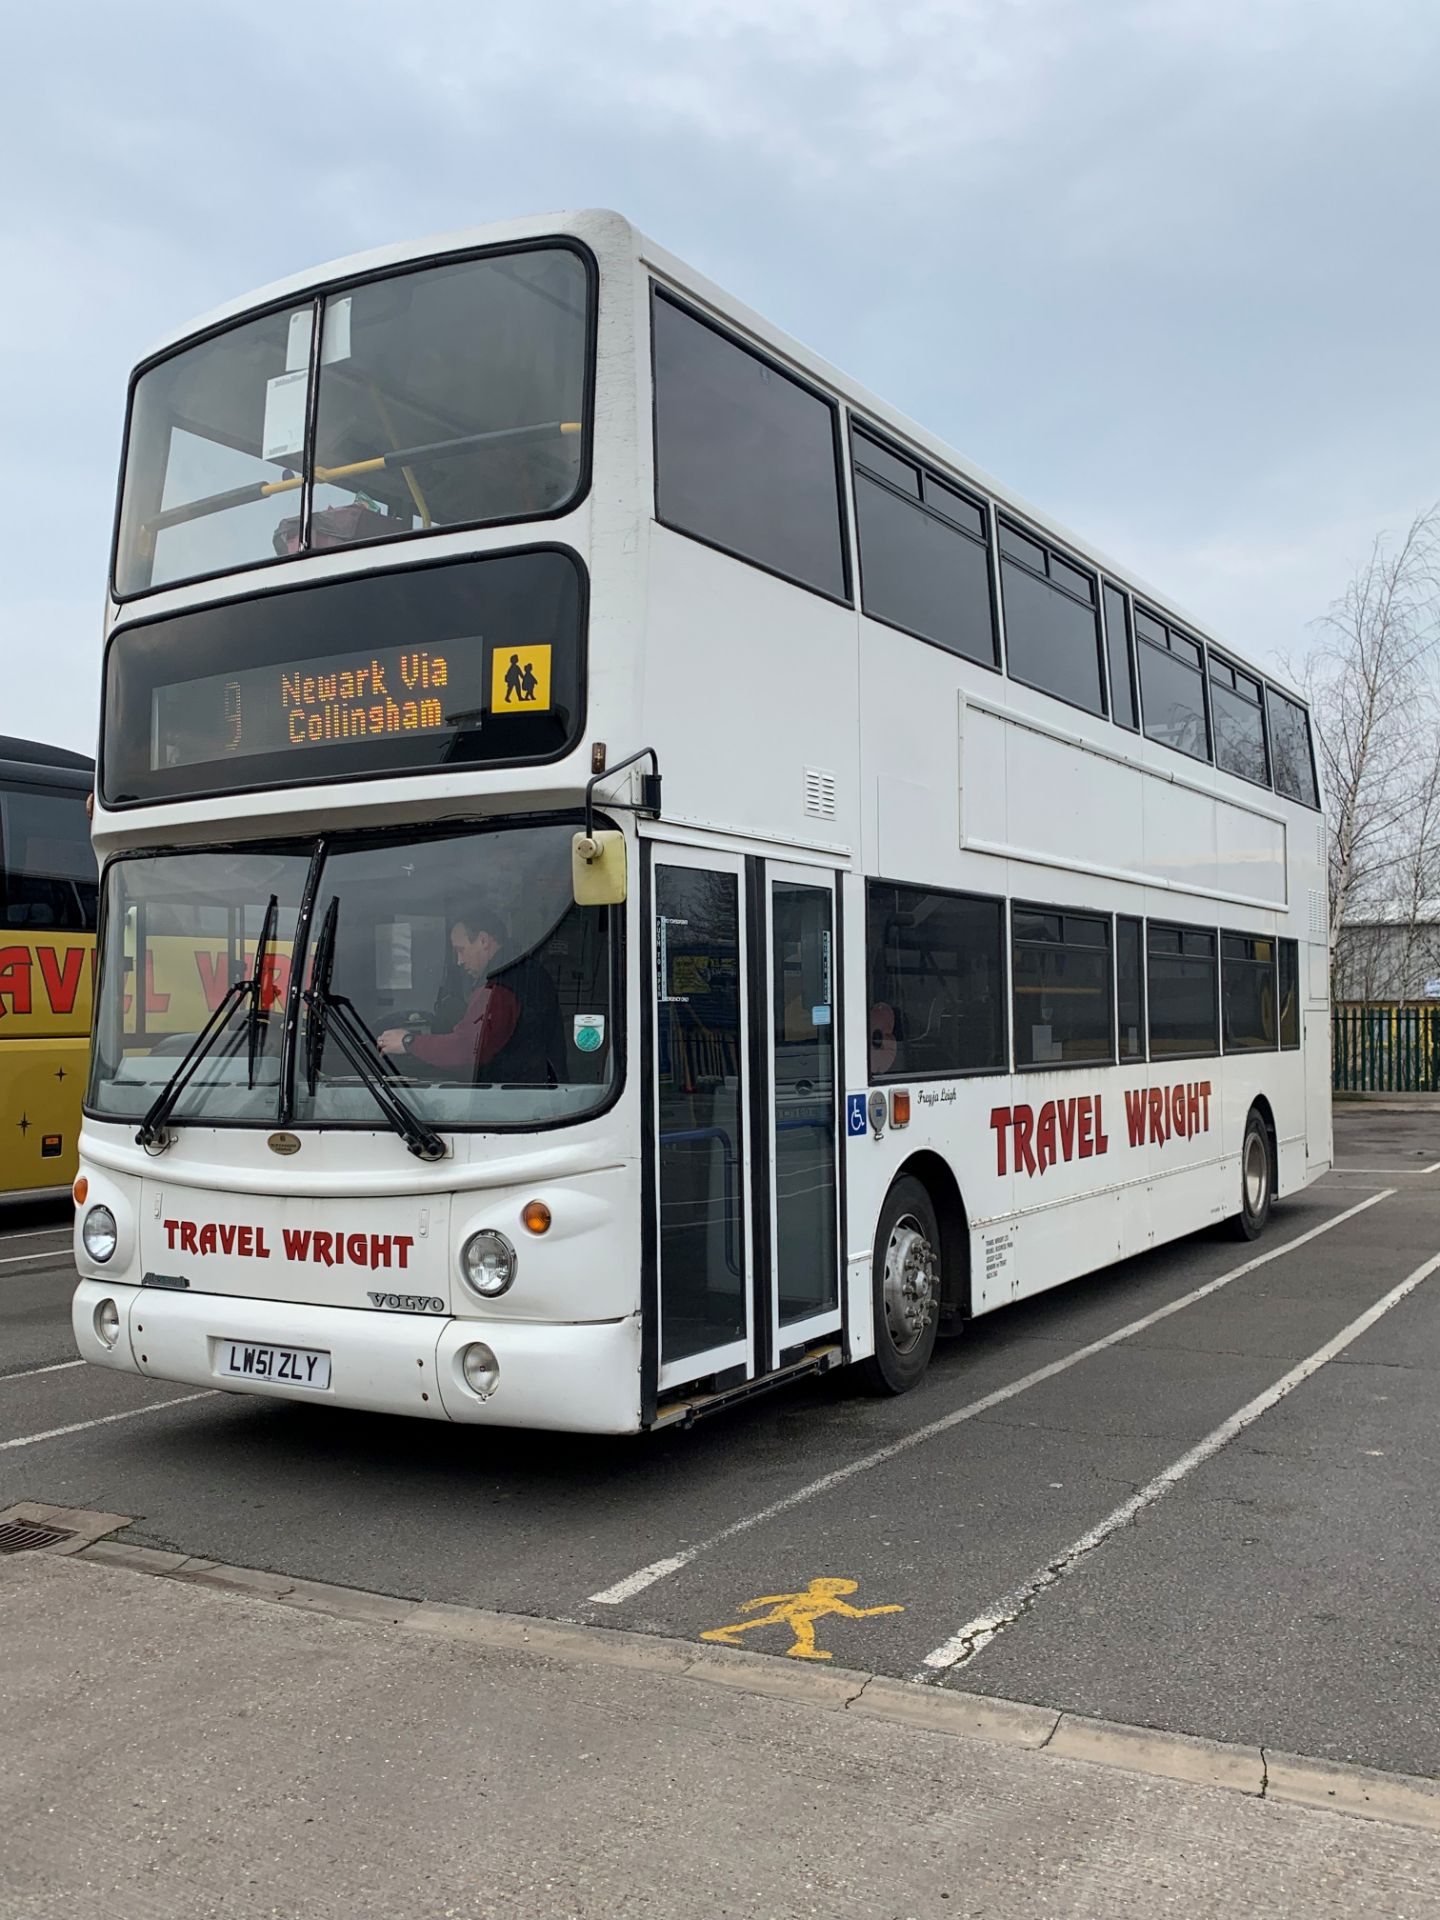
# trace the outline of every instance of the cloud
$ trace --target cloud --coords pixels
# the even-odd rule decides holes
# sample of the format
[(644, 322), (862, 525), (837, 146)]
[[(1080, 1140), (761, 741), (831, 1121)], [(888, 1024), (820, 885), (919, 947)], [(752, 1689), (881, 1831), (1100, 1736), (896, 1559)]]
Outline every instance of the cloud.
[(407, 14), (374, 0), (333, 8), (58, 0), (9, 18), (0, 110), (9, 193), (0, 220), (12, 296), (0, 311), (0, 642), (6, 670), (7, 726), (87, 745), (95, 724), (101, 607), (126, 369), (160, 334), (251, 286), (371, 245), (553, 206), (610, 204), (978, 461), (1214, 618), (1242, 649), (1298, 648), (1372, 530), (1432, 498), (1439, 409), (1431, 337), (1440, 276), (1429, 234), (1437, 149), (1440, 12), (1423, 0), (1373, 0), (1361, 14), (1332, 0), (563, 0), (542, 10), (440, 0)]

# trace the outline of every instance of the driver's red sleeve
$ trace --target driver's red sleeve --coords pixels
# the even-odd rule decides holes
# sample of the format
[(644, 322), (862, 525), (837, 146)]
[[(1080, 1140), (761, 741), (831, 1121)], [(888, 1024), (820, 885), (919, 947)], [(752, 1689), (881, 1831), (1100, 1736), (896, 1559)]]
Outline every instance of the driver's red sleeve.
[(470, 1070), (487, 1064), (506, 1045), (516, 1030), (522, 1009), (514, 993), (502, 984), (478, 987), (471, 996), (464, 1017), (450, 1033), (415, 1036), (409, 1051), (415, 1058), (430, 1066)]

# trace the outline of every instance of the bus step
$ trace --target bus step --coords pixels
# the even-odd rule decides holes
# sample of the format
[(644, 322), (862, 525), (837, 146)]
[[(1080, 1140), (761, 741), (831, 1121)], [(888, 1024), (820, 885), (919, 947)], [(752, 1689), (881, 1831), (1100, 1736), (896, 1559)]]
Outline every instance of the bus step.
[(798, 1359), (765, 1376), (717, 1391), (691, 1395), (660, 1405), (650, 1429), (673, 1425), (688, 1426), (703, 1417), (804, 1377), (827, 1372), (843, 1363), (843, 1351), (838, 1341), (806, 1349)]

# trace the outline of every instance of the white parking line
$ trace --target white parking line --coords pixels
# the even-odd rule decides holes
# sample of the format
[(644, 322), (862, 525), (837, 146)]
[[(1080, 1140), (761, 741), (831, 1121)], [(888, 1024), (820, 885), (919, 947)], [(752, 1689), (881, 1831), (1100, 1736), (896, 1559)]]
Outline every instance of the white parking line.
[(0, 1257), (0, 1265), (6, 1266), (26, 1261), (52, 1261), (71, 1252), (70, 1244), (68, 1240), (64, 1245), (52, 1248), (42, 1249), (25, 1254)]
[(0, 1374), (0, 1386), (13, 1381), (83, 1366), (88, 1363), (82, 1359), (77, 1359), (60, 1363), (52, 1363), (35, 1367)]
[(1350, 1344), (1440, 1267), (1439, 1253), (1420, 1266), (1330, 1340), (1243, 1407), (1017, 1588), (994, 1602), (928, 1655), (917, 1678), (930, 1679), (968, 1664), (1010, 1624), (1029, 1609), (1041, 1593), (1063, 1579), (1079, 1561), (1162, 1496)]
[(25, 1230), (0, 1234), (0, 1245), (10, 1240), (16, 1240), (29, 1237), (54, 1236), (62, 1236), (68, 1242), (71, 1237), (71, 1228), (68, 1226)]
[(699, 1543), (650, 1564), (588, 1598), (593, 1605), (621, 1605), (660, 1580), (679, 1571), (716, 1546), (842, 1484), (847, 1480), (975, 1417), (1202, 1300), (1232, 1282), (1297, 1249), (1393, 1195), (1396, 1189), (1385, 1188), (1302, 1234), (1247, 1261), (1176, 1300), (1067, 1355), (1036, 1370), (804, 1486), (759, 1511), (736, 1520)]
[(219, 1390), (202, 1390), (198, 1392), (70, 1424), (28, 1435), (0, 1441), (0, 1451), (23, 1448), (45, 1441), (195, 1401), (202, 1398), (218, 1396)]

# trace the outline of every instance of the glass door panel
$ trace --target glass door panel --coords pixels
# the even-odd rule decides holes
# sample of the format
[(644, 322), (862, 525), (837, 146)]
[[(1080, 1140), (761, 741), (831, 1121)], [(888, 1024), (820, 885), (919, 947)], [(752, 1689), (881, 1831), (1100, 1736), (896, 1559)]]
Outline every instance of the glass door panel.
[(839, 1314), (838, 1206), (836, 1151), (836, 1012), (834, 986), (834, 900), (830, 885), (777, 877), (771, 887), (774, 1280), (777, 1351), (793, 1343), (799, 1324)]
[(740, 865), (673, 864), (657, 855), (655, 870), (656, 1047), (661, 1384), (694, 1377), (748, 1361), (746, 1161), (744, 1130), (745, 1013), (742, 1003), (743, 961)]

